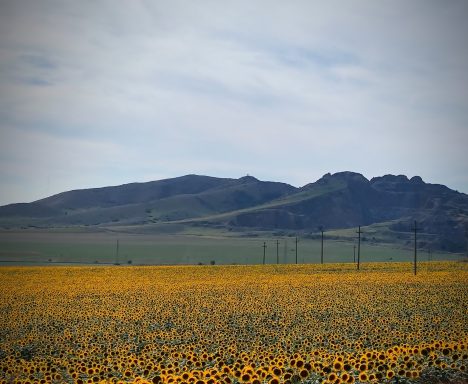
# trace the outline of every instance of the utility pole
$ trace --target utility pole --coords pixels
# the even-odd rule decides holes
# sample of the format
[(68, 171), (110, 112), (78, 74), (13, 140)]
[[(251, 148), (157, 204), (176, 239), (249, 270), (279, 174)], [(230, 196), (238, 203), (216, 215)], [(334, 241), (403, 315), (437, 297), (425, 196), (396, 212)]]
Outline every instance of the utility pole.
[(465, 224), (465, 230), (466, 246), (466, 256), (468, 259), (468, 224)]
[(288, 264), (289, 259), (288, 254), (288, 250), (287, 237), (284, 242), (284, 247), (283, 251), (284, 255), (283, 256), (285, 265), (286, 264)]
[(116, 244), (116, 263), (114, 264), (119, 265), (119, 239), (117, 239)]
[(267, 245), (266, 247), (266, 242), (264, 242), (263, 247), (263, 265), (265, 265), (266, 249)]
[(323, 254), (324, 236), (324, 234), (323, 227), (321, 227), (321, 264), (323, 264), (324, 263)]
[(358, 231), (356, 232), (358, 235), (358, 251), (357, 266), (357, 270), (361, 269), (360, 268), (360, 249), (361, 235), (363, 232), (361, 230), (361, 226), (358, 226)]
[(298, 238), (296, 235), (295, 240), (295, 261), (297, 265), (298, 263), (298, 245), (297, 247), (298, 242)]
[(277, 238), (276, 242), (277, 260), (277, 264), (279, 264), (279, 241)]
[(416, 275), (417, 271), (417, 231), (418, 231), (422, 228), (419, 228), (418, 229), (416, 219), (414, 222), (414, 226), (412, 229), (414, 232), (414, 275)]

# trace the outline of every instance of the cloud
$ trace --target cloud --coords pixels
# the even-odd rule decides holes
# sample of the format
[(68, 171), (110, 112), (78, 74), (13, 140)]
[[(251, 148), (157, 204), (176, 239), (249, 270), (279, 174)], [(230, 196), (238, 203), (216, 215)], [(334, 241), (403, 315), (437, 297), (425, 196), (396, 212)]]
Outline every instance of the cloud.
[[(192, 172), (236, 177), (249, 173), (264, 179), (277, 179), (301, 186), (329, 171), (356, 170), (369, 177), (385, 173), (421, 174), (424, 178), (468, 191), (467, 169), (463, 157), (468, 121), (468, 53), (465, 47), (467, 4), (461, 0), (444, 3), (419, 1), (382, 3), (364, 1), (319, 3), (306, 1), (288, 2), (225, 2), (207, 1), (191, 3), (177, 1), (87, 2), (28, 2), (5, 1), (0, 4), (0, 134), (5, 147), (17, 149), (21, 157), (7, 150), (1, 176), (12, 180), (0, 203), (12, 202), (18, 195), (10, 191), (25, 190), (24, 200), (33, 199), (45, 192), (38, 187), (29, 187), (29, 175), (46, 173), (68, 175), (56, 188), (75, 188), (138, 181), (151, 177), (170, 177)], [(31, 163), (28, 151), (49, 160)], [(60, 153), (60, 161), (53, 161), (49, 153)], [(57, 148), (68, 147), (74, 156)]]

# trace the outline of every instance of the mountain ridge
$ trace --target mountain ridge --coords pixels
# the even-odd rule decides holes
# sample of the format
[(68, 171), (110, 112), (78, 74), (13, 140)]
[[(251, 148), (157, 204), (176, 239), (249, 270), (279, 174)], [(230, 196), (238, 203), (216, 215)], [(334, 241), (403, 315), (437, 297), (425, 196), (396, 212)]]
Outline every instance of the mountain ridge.
[(101, 228), (128, 225), (135, 227), (156, 225), (177, 224), (213, 227), (239, 231), (273, 231), (280, 230), (307, 233), (317, 232), (319, 227), (334, 230), (389, 222), (388, 229), (395, 232), (408, 229), (415, 220), (426, 230), (427, 236), (424, 246), (455, 252), (463, 251), (467, 247), (466, 235), (468, 231), (468, 195), (453, 190), (443, 185), (426, 183), (418, 176), (393, 175), (389, 174), (368, 179), (358, 173), (346, 171), (333, 174), (327, 173), (316, 181), (298, 188), (285, 183), (259, 180), (252, 176), (245, 176), (237, 179), (195, 175), (189, 175), (142, 183), (132, 183), (115, 186), (67, 191), (29, 203), (10, 204), (0, 207), (0, 225), (4, 228), (32, 226), (48, 228), (57, 226), (72, 227), (84, 226)]

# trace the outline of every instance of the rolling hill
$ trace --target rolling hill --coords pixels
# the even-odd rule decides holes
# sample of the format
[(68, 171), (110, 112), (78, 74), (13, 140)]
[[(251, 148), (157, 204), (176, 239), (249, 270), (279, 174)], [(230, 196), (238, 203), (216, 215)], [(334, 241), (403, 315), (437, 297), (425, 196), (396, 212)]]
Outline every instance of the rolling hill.
[(188, 175), (180, 177), (145, 183), (134, 183), (118, 186), (68, 191), (31, 203), (11, 204), (0, 208), (0, 219), (2, 223), (8, 222), (11, 224), (48, 226), (67, 225), (136, 225), (151, 222), (171, 222), (175, 220), (200, 217), (259, 205), (295, 191), (294, 187), (283, 183), (263, 182), (249, 176), (238, 179), (218, 178), (206, 176)]
[(64, 227), (115, 228), (132, 227), (132, 231), (145, 230), (160, 230), (162, 226), (169, 232), (174, 228), (187, 227), (208, 227), (238, 232), (255, 231), (298, 233), (313, 237), (321, 227), (338, 237), (350, 236), (349, 228), (364, 226), (373, 241), (384, 241), (406, 243), (410, 241), (410, 230), (415, 220), (422, 229), (419, 246), (453, 252), (462, 252), (467, 248), (468, 216), (468, 195), (460, 193), (442, 185), (425, 183), (421, 178), (416, 176), (410, 179), (403, 175), (387, 175), (369, 180), (360, 174), (351, 172), (340, 172), (332, 175), (327, 174), (317, 181), (298, 188), (284, 183), (261, 181), (251, 176), (234, 179), (192, 175), (144, 183), (134, 183), (117, 186), (79, 190), (65, 192), (30, 203), (11, 204), (0, 208), (0, 225), (5, 228), (20, 227)]

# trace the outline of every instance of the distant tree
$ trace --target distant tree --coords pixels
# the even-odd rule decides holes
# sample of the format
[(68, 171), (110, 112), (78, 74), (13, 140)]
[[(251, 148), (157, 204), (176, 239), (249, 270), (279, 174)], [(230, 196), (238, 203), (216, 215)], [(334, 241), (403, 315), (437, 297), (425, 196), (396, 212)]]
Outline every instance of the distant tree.
[(211, 260), (210, 263), (210, 265), (215, 265), (215, 260)]
[(127, 262), (129, 265), (132, 264), (132, 260), (128, 260), (128, 262)]

